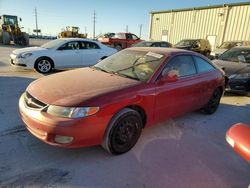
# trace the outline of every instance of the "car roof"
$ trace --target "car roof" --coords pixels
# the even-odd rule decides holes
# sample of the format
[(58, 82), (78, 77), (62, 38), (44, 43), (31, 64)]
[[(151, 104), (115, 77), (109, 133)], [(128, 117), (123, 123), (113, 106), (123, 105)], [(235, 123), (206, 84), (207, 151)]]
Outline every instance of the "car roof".
[(151, 47), (130, 47), (132, 48), (128, 48), (125, 50), (141, 51), (149, 52), (150, 50), (150, 52), (163, 54), (167, 56), (170, 56), (180, 54), (190, 54), (194, 55), (198, 53), (194, 53), (196, 52), (181, 49), (173, 48), (167, 48)]
[(61, 38), (58, 40), (69, 41), (81, 41), (94, 42), (99, 42), (91, 39), (79, 38)]
[(227, 42), (250, 42), (250, 41), (240, 40), (232, 40), (230, 41), (225, 41), (222, 43)]
[(250, 46), (238, 46), (236, 47), (231, 48), (234, 49), (239, 49), (246, 50), (244, 49), (249, 50), (250, 50)]
[(166, 41), (157, 41), (149, 40), (147, 41), (141, 41), (142, 43), (145, 42), (155, 43), (156, 42), (163, 42), (170, 43)]

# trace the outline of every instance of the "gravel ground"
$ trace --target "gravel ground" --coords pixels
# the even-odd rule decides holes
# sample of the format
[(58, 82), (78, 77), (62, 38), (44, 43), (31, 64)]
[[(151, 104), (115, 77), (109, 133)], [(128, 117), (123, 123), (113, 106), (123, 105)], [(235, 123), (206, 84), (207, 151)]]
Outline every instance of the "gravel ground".
[[(196, 112), (190, 113), (144, 130), (136, 146), (129, 152), (120, 156), (112, 156), (105, 152), (100, 146), (77, 149), (65, 149), (53, 147), (43, 143), (31, 135), (24, 127), (18, 112), (18, 99), (29, 83), (44, 76), (33, 71), (18, 70), (10, 66), (8, 61), (10, 52), (19, 47), (13, 46), (0, 46), (0, 124), (0, 187), (106, 187), (110, 188), (114, 187), (159, 188), (165, 187), (174, 188), (186, 187), (195, 188), (247, 188), (250, 183), (250, 165), (239, 156), (232, 151), (225, 141), (225, 131), (233, 124), (239, 122), (250, 123), (250, 98), (242, 96), (235, 96), (227, 94), (222, 98), (221, 105), (216, 113), (209, 116)], [(44, 41), (33, 41), (32, 44), (40, 44)]]

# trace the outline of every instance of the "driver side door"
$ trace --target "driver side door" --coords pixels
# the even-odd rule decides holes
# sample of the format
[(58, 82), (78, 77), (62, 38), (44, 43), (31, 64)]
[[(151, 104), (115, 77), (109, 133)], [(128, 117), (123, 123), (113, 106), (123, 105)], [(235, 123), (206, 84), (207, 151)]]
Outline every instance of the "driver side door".
[(156, 120), (158, 122), (164, 121), (169, 118), (172, 118), (197, 108), (196, 104), (199, 99), (200, 101), (200, 93), (199, 91), (201, 86), (196, 78), (197, 76), (197, 72), (193, 58), (191, 55), (178, 55), (169, 60), (162, 72), (161, 77), (167, 76), (169, 74), (174, 74), (178, 77), (176, 81), (166, 81), (162, 82), (161, 78), (157, 81), (156, 86), (155, 116)]
[(64, 44), (56, 50), (54, 59), (55, 63), (55, 66), (58, 68), (75, 68), (80, 66), (81, 64), (82, 57), (81, 56), (80, 50), (80, 46), (78, 41), (71, 41)]

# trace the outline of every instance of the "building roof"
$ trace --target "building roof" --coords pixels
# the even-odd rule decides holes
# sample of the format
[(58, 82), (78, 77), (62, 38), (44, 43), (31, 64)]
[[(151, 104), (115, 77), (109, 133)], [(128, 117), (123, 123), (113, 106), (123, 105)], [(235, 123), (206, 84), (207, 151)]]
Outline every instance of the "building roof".
[(167, 13), (174, 12), (179, 12), (188, 11), (197, 10), (210, 9), (217, 8), (228, 7), (241, 6), (250, 5), (250, 2), (243, 2), (239, 3), (231, 3), (227, 4), (213, 5), (209, 6), (193, 7), (189, 8), (177, 9), (166, 10), (160, 11), (153, 11), (149, 13), (151, 14)]

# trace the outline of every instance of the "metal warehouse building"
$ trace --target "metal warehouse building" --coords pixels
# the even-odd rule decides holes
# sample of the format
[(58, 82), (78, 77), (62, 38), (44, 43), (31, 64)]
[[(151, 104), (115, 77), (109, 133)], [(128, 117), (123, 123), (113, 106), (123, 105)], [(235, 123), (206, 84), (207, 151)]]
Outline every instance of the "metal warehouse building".
[(168, 41), (174, 44), (183, 39), (190, 39), (207, 38), (212, 46), (212, 48), (219, 45), (224, 41), (237, 40), (250, 40), (250, 2), (246, 2), (244, 3), (237, 3), (211, 6), (182, 9), (171, 10), (155, 12), (150, 12), (150, 33), (149, 38), (153, 40), (161, 40)]

